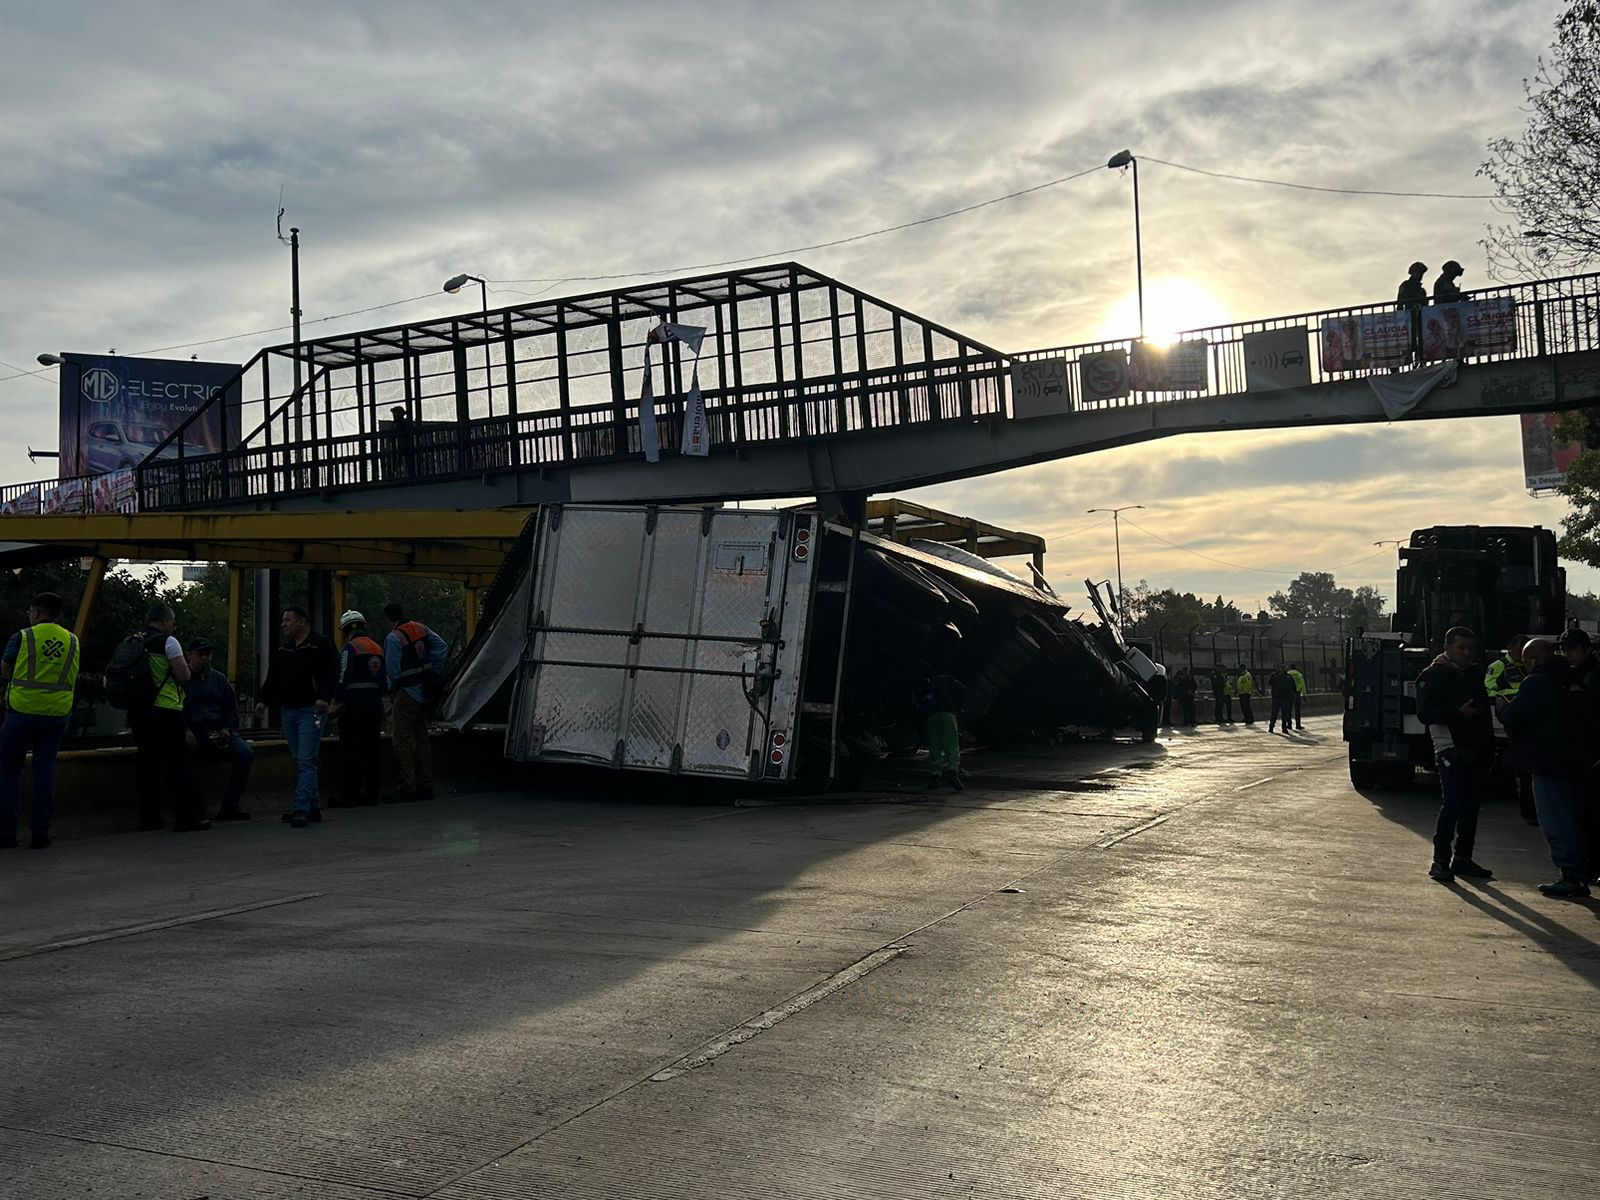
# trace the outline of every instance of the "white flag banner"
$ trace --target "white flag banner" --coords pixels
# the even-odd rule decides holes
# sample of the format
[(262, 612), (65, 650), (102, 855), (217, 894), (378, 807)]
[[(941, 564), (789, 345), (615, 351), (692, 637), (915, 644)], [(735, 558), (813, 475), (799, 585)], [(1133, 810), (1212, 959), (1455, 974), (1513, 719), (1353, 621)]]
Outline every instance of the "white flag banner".
[(639, 403), (641, 442), (646, 461), (653, 463), (659, 462), (660, 457), (653, 391), (652, 339), (647, 341), (643, 380)]
[(679, 324), (663, 321), (651, 332), (651, 339), (665, 343), (675, 341), (684, 344), (698, 357), (706, 330), (702, 327)]
[(1450, 361), (1439, 365), (1420, 368), (1405, 372), (1371, 376), (1366, 380), (1377, 397), (1389, 420), (1393, 421), (1401, 418), (1437, 387), (1449, 387), (1456, 383), (1458, 363)]
[(691, 456), (707, 456), (709, 452), (709, 431), (707, 425), (705, 404), (698, 380), (697, 364), (686, 401), (681, 443), (681, 454)]

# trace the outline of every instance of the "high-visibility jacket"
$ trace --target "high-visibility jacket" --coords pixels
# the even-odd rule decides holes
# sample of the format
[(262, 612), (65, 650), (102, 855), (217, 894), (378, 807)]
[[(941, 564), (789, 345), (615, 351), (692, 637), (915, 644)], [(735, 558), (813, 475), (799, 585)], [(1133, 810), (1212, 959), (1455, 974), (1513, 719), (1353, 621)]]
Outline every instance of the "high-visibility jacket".
[(185, 696), (183, 689), (173, 672), (172, 664), (165, 652), (167, 637), (156, 630), (146, 630), (147, 644), (157, 646), (156, 651), (147, 653), (153, 681), (157, 687), (152, 707), (179, 713), (183, 713)]
[(341, 654), (339, 679), (334, 693), (335, 699), (350, 702), (378, 702), (386, 684), (383, 647), (366, 634), (358, 634), (347, 641)]
[(1249, 696), (1253, 694), (1254, 684), (1253, 676), (1250, 672), (1246, 671), (1238, 675), (1236, 687), (1238, 695), (1243, 696)]
[(1508, 651), (1489, 664), (1484, 677), (1486, 694), (1492, 699), (1498, 696), (1515, 697), (1525, 676), (1524, 670)]
[(52, 623), (44, 622), (22, 630), (19, 649), (8, 691), (7, 700), (10, 708), (17, 712), (36, 716), (65, 717), (71, 713), (80, 660), (80, 640), (69, 631)]
[(1303, 675), (1298, 669), (1291, 669), (1287, 672), (1293, 681), (1294, 681), (1297, 695), (1302, 696), (1307, 695), (1307, 689), (1305, 680)]
[(430, 660), (429, 639), (430, 629), (418, 621), (406, 621), (395, 628), (394, 633), (398, 635), (401, 643), (401, 668), (395, 685), (397, 689), (418, 685), (434, 666)]

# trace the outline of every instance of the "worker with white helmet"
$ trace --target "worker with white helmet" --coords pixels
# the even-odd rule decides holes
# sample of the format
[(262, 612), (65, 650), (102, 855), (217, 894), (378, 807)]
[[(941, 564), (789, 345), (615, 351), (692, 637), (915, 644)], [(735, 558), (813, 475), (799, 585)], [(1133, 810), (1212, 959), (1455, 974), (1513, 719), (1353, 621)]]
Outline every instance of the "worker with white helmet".
[(340, 631), (343, 642), (332, 711), (337, 717), (340, 748), (340, 796), (332, 804), (349, 807), (378, 804), (380, 796), (381, 770), (381, 739), (385, 677), (384, 649), (368, 635), (364, 614), (351, 609), (340, 616)]

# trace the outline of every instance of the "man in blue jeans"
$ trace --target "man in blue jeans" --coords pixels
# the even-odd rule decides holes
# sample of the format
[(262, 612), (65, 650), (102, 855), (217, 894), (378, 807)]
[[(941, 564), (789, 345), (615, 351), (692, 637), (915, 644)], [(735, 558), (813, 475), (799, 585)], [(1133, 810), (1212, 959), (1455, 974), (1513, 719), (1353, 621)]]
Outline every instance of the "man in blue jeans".
[(33, 788), (30, 809), (31, 849), (46, 849), (51, 843), (56, 756), (69, 721), (81, 656), (79, 638), (58, 624), (62, 610), (61, 598), (53, 593), (41, 593), (30, 605), (29, 627), (12, 635), (1, 658), (6, 685), (4, 725), (0, 725), (0, 849), (17, 847), (16, 826), (20, 800), (20, 776), (30, 748), (33, 754)]
[(1581, 695), (1573, 690), (1571, 667), (1557, 653), (1554, 642), (1535, 637), (1523, 647), (1524, 678), (1514, 697), (1500, 699), (1500, 718), (1509, 736), (1525, 751), (1532, 778), (1532, 789), (1540, 826), (1548, 842), (1553, 862), (1561, 878), (1538, 889), (1548, 897), (1579, 900), (1591, 894), (1585, 880), (1585, 857), (1580, 786), (1593, 747), (1588, 741)]
[(198, 638), (186, 649), (191, 678), (185, 685), (184, 716), (195, 741), (197, 757), (200, 761), (226, 759), (230, 765), (229, 781), (216, 819), (225, 821), (249, 820), (251, 814), (240, 807), (253, 765), (253, 750), (238, 734), (238, 707), (235, 693), (226, 676), (212, 668), (213, 648), (208, 639)]
[(338, 654), (330, 640), (312, 631), (308, 611), (292, 604), (284, 609), (280, 623), (284, 639), (274, 651), (256, 710), (258, 719), (265, 719), (268, 704), (276, 700), (280, 707), (284, 734), (296, 771), (296, 785), (291, 810), (283, 819), (295, 829), (322, 821), (318, 769), (321, 736), (337, 682)]
[(1478, 643), (1474, 631), (1459, 625), (1446, 631), (1443, 651), (1416, 679), (1416, 714), (1431, 736), (1440, 785), (1442, 802), (1435, 829), (1433, 859), (1428, 875), (1437, 882), (1451, 884), (1457, 875), (1479, 879), (1491, 879), (1493, 872), (1472, 860), (1479, 808), (1486, 789), (1493, 757), (1494, 733), (1481, 669), (1477, 664)]

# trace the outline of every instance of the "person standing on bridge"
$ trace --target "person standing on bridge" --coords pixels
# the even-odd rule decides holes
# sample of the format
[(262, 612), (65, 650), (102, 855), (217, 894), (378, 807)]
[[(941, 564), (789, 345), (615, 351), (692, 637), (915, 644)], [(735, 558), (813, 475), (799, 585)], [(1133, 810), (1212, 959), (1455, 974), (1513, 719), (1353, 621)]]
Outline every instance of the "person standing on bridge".
[(265, 720), (270, 701), (280, 704), (283, 730), (296, 771), (296, 785), (290, 810), (283, 819), (295, 829), (322, 821), (319, 775), (320, 744), (337, 680), (338, 656), (330, 640), (312, 631), (309, 612), (296, 604), (284, 608), (280, 624), (284, 640), (275, 648), (256, 710), (258, 720)]
[(1462, 265), (1453, 259), (1445, 263), (1440, 274), (1435, 281), (1432, 297), (1435, 304), (1457, 303), (1461, 301), (1464, 294), (1457, 281), (1464, 272)]
[(1430, 734), (1440, 783), (1442, 804), (1435, 827), (1433, 858), (1428, 875), (1438, 883), (1452, 883), (1457, 875), (1487, 880), (1493, 873), (1472, 860), (1479, 809), (1488, 784), (1494, 739), (1489, 703), (1477, 664), (1477, 636), (1471, 629), (1458, 625), (1446, 631), (1443, 651), (1416, 679), (1416, 716)]
[(20, 776), (30, 749), (33, 756), (33, 786), (29, 820), (32, 849), (46, 849), (51, 843), (57, 753), (69, 722), (81, 658), (80, 639), (59, 624), (63, 603), (56, 593), (41, 593), (30, 603), (28, 627), (12, 635), (4, 651), (0, 672), (6, 680), (4, 724), (0, 726), (0, 848), (14, 848), (19, 844), (16, 831), (20, 802)]
[(401, 604), (389, 603), (383, 610), (391, 628), (383, 645), (387, 680), (394, 694), (392, 709), (392, 739), (399, 763), (402, 789), (387, 799), (390, 803), (432, 799), (434, 794), (429, 741), (429, 706), (438, 694), (442, 681), (440, 673), (448, 653), (448, 646), (440, 636), (418, 621), (408, 620)]
[(1397, 309), (1409, 311), (1412, 357), (1416, 357), (1420, 347), (1421, 335), (1421, 310), (1426, 306), (1428, 297), (1423, 278), (1428, 268), (1426, 264), (1418, 261), (1411, 264), (1407, 279), (1400, 284), (1397, 293)]
[(1298, 664), (1291, 664), (1287, 672), (1295, 685), (1295, 691), (1293, 702), (1294, 727), (1298, 730), (1304, 730), (1302, 718), (1302, 702), (1307, 692), (1307, 685), (1304, 676), (1298, 668)]
[(1252, 699), (1254, 688), (1254, 679), (1249, 667), (1241, 665), (1235, 684), (1235, 689), (1240, 703), (1241, 713), (1247, 726), (1253, 726), (1254, 722)]

